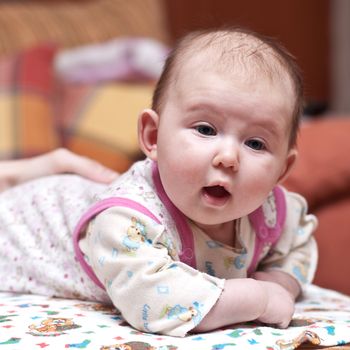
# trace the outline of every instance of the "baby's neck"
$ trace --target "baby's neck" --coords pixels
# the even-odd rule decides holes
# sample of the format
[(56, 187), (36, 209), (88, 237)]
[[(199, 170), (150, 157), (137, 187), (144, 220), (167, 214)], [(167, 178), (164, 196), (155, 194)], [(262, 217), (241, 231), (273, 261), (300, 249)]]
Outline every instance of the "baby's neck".
[(208, 235), (211, 239), (229, 246), (235, 247), (235, 221), (231, 221), (225, 223), (214, 225), (205, 225), (196, 223), (196, 225)]

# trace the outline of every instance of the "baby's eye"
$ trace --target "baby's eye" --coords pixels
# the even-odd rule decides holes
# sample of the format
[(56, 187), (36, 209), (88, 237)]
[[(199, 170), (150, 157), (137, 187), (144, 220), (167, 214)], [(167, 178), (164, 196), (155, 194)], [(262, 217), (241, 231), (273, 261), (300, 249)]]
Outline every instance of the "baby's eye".
[(253, 149), (258, 151), (266, 149), (264, 142), (261, 141), (257, 139), (252, 139), (245, 142), (245, 144), (249, 147)]
[(212, 127), (208, 125), (202, 124), (204, 125), (199, 125), (194, 128), (201, 134), (207, 136), (215, 136), (216, 134), (216, 130)]

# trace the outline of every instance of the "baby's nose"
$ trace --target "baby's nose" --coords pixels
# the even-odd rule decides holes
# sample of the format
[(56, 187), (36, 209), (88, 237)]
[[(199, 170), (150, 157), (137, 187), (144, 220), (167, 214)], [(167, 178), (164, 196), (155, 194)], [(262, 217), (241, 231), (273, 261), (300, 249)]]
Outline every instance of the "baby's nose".
[(217, 153), (213, 160), (213, 165), (219, 167), (217, 166), (221, 166), (227, 168), (231, 168), (235, 171), (237, 171), (239, 167), (239, 152), (237, 147), (224, 147)]

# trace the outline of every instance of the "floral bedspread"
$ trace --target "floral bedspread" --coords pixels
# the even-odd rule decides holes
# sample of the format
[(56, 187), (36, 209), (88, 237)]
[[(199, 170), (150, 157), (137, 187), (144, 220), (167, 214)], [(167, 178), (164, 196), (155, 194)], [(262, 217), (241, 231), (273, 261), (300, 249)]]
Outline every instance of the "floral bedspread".
[(50, 298), (34, 295), (20, 295), (5, 293), (0, 293), (0, 350), (33, 349), (87, 349), (106, 350), (110, 349), (119, 350), (169, 350), (186, 349), (211, 350), (252, 349), (256, 350), (295, 349), (303, 343), (310, 343), (322, 346), (330, 346), (350, 343), (350, 297), (311, 285), (306, 292), (302, 300), (298, 302), (293, 320), (289, 328), (284, 330), (253, 324), (245, 324), (208, 333), (191, 335), (183, 338), (146, 334), (135, 330), (127, 324), (119, 314), (113, 309), (100, 304), (75, 300)]

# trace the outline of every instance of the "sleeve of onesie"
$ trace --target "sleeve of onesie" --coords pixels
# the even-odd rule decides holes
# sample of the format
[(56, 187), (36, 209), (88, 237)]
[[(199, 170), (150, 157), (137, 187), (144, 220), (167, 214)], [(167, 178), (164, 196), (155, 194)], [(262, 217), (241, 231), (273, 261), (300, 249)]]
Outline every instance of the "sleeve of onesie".
[(304, 198), (298, 194), (286, 191), (287, 212), (285, 225), (280, 238), (276, 245), (270, 251), (259, 263), (258, 270), (265, 271), (275, 269), (288, 273), (298, 281), (301, 287), (304, 285), (312, 282), (316, 269), (318, 257), (317, 246), (314, 237), (312, 236), (313, 232), (317, 226), (317, 221), (316, 217), (307, 213), (307, 204)]
[(172, 235), (167, 232), (163, 225), (157, 223), (146, 215), (132, 209), (123, 207), (112, 207), (97, 215), (89, 226), (81, 248), (96, 275), (103, 284), (113, 303), (123, 316), (127, 322), (137, 329), (152, 333), (158, 333), (175, 336), (184, 336), (199, 323), (214, 305), (220, 296), (224, 285), (224, 280), (209, 275), (196, 270), (177, 260), (176, 243)]

